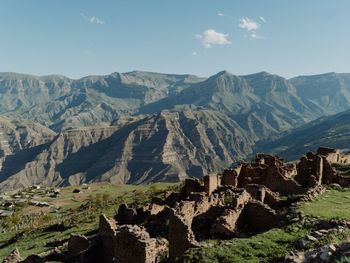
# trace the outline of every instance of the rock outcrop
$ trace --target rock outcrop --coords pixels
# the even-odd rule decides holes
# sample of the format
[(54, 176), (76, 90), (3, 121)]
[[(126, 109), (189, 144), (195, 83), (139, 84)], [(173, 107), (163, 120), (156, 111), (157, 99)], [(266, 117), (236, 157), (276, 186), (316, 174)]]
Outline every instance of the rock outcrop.
[(0, 173), (0, 190), (10, 190), (38, 184), (47, 186), (70, 185), (103, 181), (115, 184), (136, 184), (160, 181), (177, 182), (189, 177), (201, 178), (213, 171), (221, 171), (232, 163), (250, 153), (253, 141), (245, 131), (233, 120), (227, 116), (217, 111), (205, 110), (197, 111), (188, 110), (182, 111), (162, 112), (156, 115), (122, 118), (115, 122), (112, 126), (104, 125), (82, 128), (61, 132), (48, 143), (9, 155), (4, 159)]

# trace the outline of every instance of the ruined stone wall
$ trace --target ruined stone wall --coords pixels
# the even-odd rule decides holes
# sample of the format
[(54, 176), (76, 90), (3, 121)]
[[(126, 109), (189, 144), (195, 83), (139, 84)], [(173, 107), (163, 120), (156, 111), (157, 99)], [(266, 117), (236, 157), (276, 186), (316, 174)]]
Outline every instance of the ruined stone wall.
[(277, 194), (266, 187), (262, 185), (252, 184), (251, 185), (247, 185), (245, 189), (255, 200), (260, 201), (270, 206), (274, 206), (278, 204), (280, 201), (278, 194)]
[(154, 238), (150, 238), (150, 237), (146, 230), (136, 225), (133, 226), (129, 225), (126, 225), (119, 227), (115, 237), (115, 245), (114, 250), (115, 258), (115, 262), (126, 263), (155, 263), (159, 253), (163, 252), (166, 247), (166, 242), (159, 246), (160, 243)]
[(260, 183), (265, 186), (271, 190), (271, 191), (283, 194), (300, 194), (305, 192), (305, 190), (296, 180), (283, 176), (277, 168), (272, 166), (266, 170), (266, 175), (263, 182)]
[(329, 162), (332, 164), (345, 164), (350, 162), (350, 154), (348, 153), (344, 154), (343, 155), (339, 149), (328, 148), (324, 147), (320, 147), (317, 151), (317, 154), (320, 155), (324, 156), (328, 162)]
[[(149, 234), (144, 227), (142, 227), (135, 225), (126, 225), (118, 226), (114, 220), (106, 218), (103, 214), (100, 218), (98, 237), (102, 245), (102, 249), (101, 262), (119, 263), (154, 263), (158, 257), (159, 257), (163, 254), (167, 255), (168, 251), (168, 243), (165, 239), (159, 238), (151, 238)], [(86, 247), (86, 244), (80, 244), (80, 246), (70, 240), (71, 246), (74, 246), (74, 251), (81, 248), (82, 246)], [(83, 238), (79, 237), (74, 237), (74, 241)]]
[(236, 170), (232, 169), (225, 169), (223, 173), (221, 179), (221, 185), (225, 186), (228, 185), (235, 187), (237, 187), (238, 183), (238, 174)]
[(181, 193), (182, 197), (186, 197), (193, 192), (202, 192), (204, 191), (204, 187), (198, 179), (191, 179), (189, 178), (185, 180), (183, 188), (181, 189)]
[(297, 166), (297, 174), (294, 178), (299, 184), (305, 187), (313, 187), (322, 183), (323, 169), (323, 158), (319, 155), (314, 155), (314, 154), (310, 152), (306, 154), (306, 157), (302, 157), (299, 162)]
[(244, 222), (246, 226), (253, 230), (260, 232), (275, 227), (280, 223), (281, 217), (272, 209), (268, 206), (263, 204), (263, 203), (256, 201), (252, 201), (247, 204), (244, 208)]
[(259, 164), (265, 164), (269, 166), (275, 166), (280, 167), (278, 166), (283, 166), (283, 159), (279, 158), (279, 157), (266, 154), (260, 154), (262, 153), (258, 154), (257, 154), (255, 158), (255, 162)]
[(219, 175), (215, 174), (216, 175), (212, 175), (204, 176), (203, 180), (204, 182), (204, 186), (205, 192), (209, 195), (214, 191), (220, 186), (221, 179)]
[(239, 209), (225, 209), (222, 214), (218, 217), (216, 218), (211, 227), (211, 235), (213, 236), (226, 238), (233, 237), (237, 230), (237, 223), (241, 214), (243, 210), (243, 208)]
[(193, 219), (191, 214), (187, 215), (183, 215), (177, 214), (174, 210), (170, 217), (169, 226), (169, 238), (168, 236), (169, 244), (169, 262), (172, 263), (177, 261), (184, 255), (185, 251), (191, 248), (198, 246), (197, 242), (191, 228), (192, 223), (192, 219)]
[(252, 165), (243, 165), (241, 172), (238, 177), (238, 187), (243, 188), (250, 184), (256, 184), (263, 185), (273, 191), (285, 194), (302, 193), (305, 191), (296, 181), (291, 178), (284, 176), (284, 170), (282, 166), (272, 165), (258, 164)]
[(101, 257), (105, 263), (113, 263), (114, 261), (114, 251), (115, 245), (114, 240), (116, 233), (118, 227), (114, 219), (108, 219), (105, 215), (101, 214), (99, 224), (99, 229), (98, 236), (102, 245), (102, 253)]

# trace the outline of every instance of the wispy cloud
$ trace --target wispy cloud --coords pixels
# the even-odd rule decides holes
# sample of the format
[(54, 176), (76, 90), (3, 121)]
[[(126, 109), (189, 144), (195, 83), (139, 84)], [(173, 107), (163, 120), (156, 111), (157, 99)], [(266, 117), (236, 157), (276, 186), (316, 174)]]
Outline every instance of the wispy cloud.
[(244, 17), (239, 20), (239, 27), (248, 31), (256, 31), (260, 26), (257, 22), (247, 17), (244, 18)]
[(265, 18), (261, 16), (259, 16), (259, 19), (264, 23), (266, 23), (267, 22)]
[(106, 21), (101, 20), (99, 17), (95, 16), (91, 16), (91, 17), (86, 15), (83, 13), (81, 13), (81, 16), (87, 21), (92, 24), (103, 25), (107, 24), (104, 22)]
[[(251, 38), (257, 39), (261, 39), (264, 37), (259, 35), (258, 35), (257, 31), (259, 30), (260, 26), (260, 24), (256, 21), (247, 17), (244, 17), (239, 20), (239, 24), (238, 26), (243, 29), (249, 33)], [(266, 21), (263, 17), (259, 17), (260, 19), (261, 20), (266, 22)], [(263, 19), (265, 20), (262, 20)]]
[(222, 33), (218, 32), (213, 29), (209, 29), (200, 34), (195, 35), (196, 38), (200, 40), (205, 48), (209, 48), (213, 46), (211, 45), (227, 45), (231, 44), (231, 42), (228, 37), (230, 36), (227, 34)]
[(223, 17), (224, 15), (224, 14), (220, 12), (216, 15)]
[(197, 51), (193, 51), (192, 54), (192, 56), (196, 56), (198, 54)]
[(95, 24), (103, 25), (106, 23), (97, 17), (95, 16), (92, 17), (90, 17), (89, 22)]

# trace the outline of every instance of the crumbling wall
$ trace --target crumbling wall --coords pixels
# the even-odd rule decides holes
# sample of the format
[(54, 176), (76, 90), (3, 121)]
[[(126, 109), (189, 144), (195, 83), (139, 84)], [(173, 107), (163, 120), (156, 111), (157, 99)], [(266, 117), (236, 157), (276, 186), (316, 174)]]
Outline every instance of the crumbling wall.
[(196, 240), (191, 228), (192, 221), (192, 217), (183, 213), (178, 215), (174, 209), (171, 215), (169, 223), (169, 235), (168, 239), (169, 243), (169, 262), (171, 263), (181, 259), (187, 249), (198, 246), (198, 242)]
[(314, 187), (321, 184), (322, 183), (323, 169), (323, 158), (319, 155), (314, 155), (313, 153), (309, 152), (306, 155), (306, 157), (302, 157), (299, 162), (297, 166), (297, 174), (294, 178), (299, 184), (305, 187)]
[(98, 236), (102, 245), (102, 254), (101, 256), (103, 260), (103, 262), (109, 263), (113, 263), (114, 261), (114, 253), (115, 243), (114, 241), (117, 230), (118, 227), (114, 219), (108, 219), (103, 213), (100, 217), (99, 226)]
[(266, 187), (262, 185), (252, 184), (245, 186), (245, 190), (255, 199), (269, 205), (269, 206), (273, 206), (277, 205), (280, 201), (278, 194), (277, 194)]
[(221, 179), (221, 185), (225, 186), (229, 185), (235, 187), (237, 187), (238, 183), (238, 175), (236, 171), (237, 170), (231, 169), (225, 169), (223, 173)]
[(118, 228), (115, 238), (115, 244), (114, 248), (115, 262), (132, 263), (154, 263), (159, 256), (163, 253), (167, 253), (167, 244), (166, 240), (162, 239), (157, 241), (155, 238), (151, 238), (145, 229), (136, 225), (123, 225)]
[(243, 223), (244, 221), (245, 226), (254, 231), (261, 232), (278, 226), (281, 222), (281, 216), (277, 214), (275, 210), (272, 209), (268, 206), (258, 201), (250, 201), (244, 208), (243, 215), (244, 213)]
[[(263, 185), (275, 192), (286, 194), (299, 194), (305, 192), (305, 189), (297, 182), (293, 179), (283, 175), (292, 171), (286, 169), (280, 159), (276, 159), (273, 163), (273, 159), (270, 155), (268, 159), (264, 154), (265, 158), (261, 158), (254, 164), (243, 164), (241, 171), (238, 177), (238, 187), (243, 188), (250, 184), (256, 184)], [(265, 164), (266, 161), (269, 165)]]
[(260, 183), (270, 189), (272, 191), (283, 194), (300, 194), (305, 192), (305, 189), (295, 180), (284, 176), (278, 168), (273, 166), (271, 166), (266, 169), (266, 174), (263, 181)]
[(118, 209), (118, 211), (117, 215), (115, 219), (117, 220), (119, 225), (130, 224), (135, 224), (137, 215), (136, 209), (129, 208), (126, 204), (121, 204)]
[(343, 154), (339, 149), (328, 148), (324, 147), (320, 147), (317, 151), (317, 154), (322, 156), (325, 157), (330, 164), (345, 164), (350, 162), (350, 153)]
[(194, 192), (202, 192), (204, 191), (204, 187), (198, 179), (193, 179), (187, 178), (184, 183), (184, 185), (181, 190), (181, 194), (182, 198), (184, 198), (188, 196), (190, 194)]
[(328, 148), (324, 147), (319, 147), (316, 154), (324, 156), (328, 162), (333, 163), (337, 163), (341, 162), (341, 153), (339, 149)]
[(214, 191), (220, 186), (220, 182), (221, 180), (219, 175), (217, 174), (213, 175), (204, 176), (203, 180), (204, 182), (204, 189), (207, 195), (209, 195)]
[(226, 238), (233, 237), (237, 230), (237, 223), (240, 216), (243, 210), (243, 208), (238, 208), (240, 209), (225, 209), (222, 214), (218, 217), (216, 218), (211, 227), (210, 231), (213, 236)]
[[(113, 263), (117, 262), (130, 263), (152, 263), (156, 262), (156, 259), (162, 255), (167, 255), (168, 244), (166, 240), (161, 238), (151, 238), (149, 234), (144, 227), (142, 227), (135, 225), (127, 225), (117, 226), (116, 222), (112, 219), (109, 219), (105, 216), (101, 214), (100, 219), (98, 237), (102, 245), (102, 254), (101, 256), (102, 262), (108, 262)], [(86, 241), (83, 245), (81, 242), (69, 242), (76, 248), (86, 247)], [(73, 241), (78, 241), (76, 237)]]
[(305, 187), (314, 187), (318, 185), (325, 184), (337, 183), (343, 186), (349, 186), (350, 182), (350, 179), (345, 178), (338, 175), (332, 166), (332, 163), (336, 163), (341, 161), (342, 157), (339, 150), (332, 149), (328, 148), (319, 148), (318, 152), (319, 156), (309, 152), (306, 156), (301, 158), (297, 166), (298, 173), (295, 177), (295, 180)]

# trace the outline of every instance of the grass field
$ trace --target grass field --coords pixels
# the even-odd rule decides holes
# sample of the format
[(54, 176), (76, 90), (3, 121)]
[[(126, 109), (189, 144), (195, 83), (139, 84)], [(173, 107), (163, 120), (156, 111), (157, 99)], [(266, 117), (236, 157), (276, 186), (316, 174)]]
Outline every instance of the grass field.
[[(89, 189), (82, 189), (81, 193), (75, 194), (71, 191), (78, 187), (67, 187), (62, 189), (59, 197), (55, 198), (41, 198), (40, 201), (48, 202), (52, 207), (44, 207), (26, 206), (17, 210), (13, 216), (6, 219), (8, 222), (0, 221), (0, 223), (4, 224), (8, 223), (9, 228), (16, 224), (22, 226), (18, 229), (9, 231), (0, 234), (0, 258), (1, 260), (11, 252), (15, 247), (19, 248), (20, 252), (23, 257), (33, 254), (38, 254), (63, 244), (69, 238), (71, 234), (82, 234), (97, 230), (99, 215), (103, 213), (110, 217), (114, 217), (119, 204), (126, 203), (138, 205), (149, 201), (151, 197), (169, 189), (176, 188), (179, 184), (170, 184), (160, 183), (148, 185), (115, 185), (104, 183), (98, 183), (96, 184), (91, 184)], [(62, 228), (58, 229), (53, 228), (55, 225)]]
[(185, 262), (190, 263), (200, 262), (207, 263), (243, 263), (248, 262), (252, 263), (263, 262), (275, 262), (284, 258), (286, 253), (291, 250), (295, 241), (305, 236), (310, 230), (299, 228), (294, 225), (292, 225), (282, 229), (272, 229), (264, 233), (248, 238), (242, 238), (225, 241), (213, 241), (207, 244), (208, 247), (188, 250), (186, 254)]
[(301, 205), (300, 209), (305, 215), (314, 217), (318, 217), (323, 219), (340, 218), (350, 220), (350, 189), (345, 189), (341, 191), (329, 189), (323, 194), (318, 197), (314, 201), (305, 203)]

